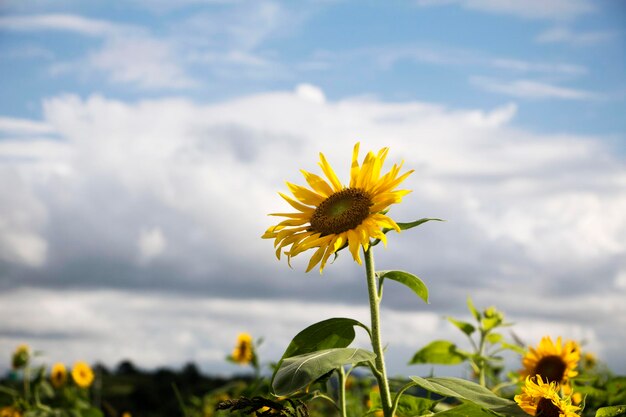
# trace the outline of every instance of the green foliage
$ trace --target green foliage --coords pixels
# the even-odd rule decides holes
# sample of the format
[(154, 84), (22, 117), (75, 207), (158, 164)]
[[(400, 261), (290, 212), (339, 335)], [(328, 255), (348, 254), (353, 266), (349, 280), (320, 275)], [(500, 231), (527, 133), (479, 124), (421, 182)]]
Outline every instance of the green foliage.
[(457, 349), (456, 345), (448, 341), (442, 340), (432, 342), (423, 348), (414, 355), (409, 364), (425, 364), (429, 363), (434, 364), (443, 364), (448, 365), (462, 363), (467, 359), (468, 354)]
[(515, 404), (511, 401), (500, 397), (496, 395), (490, 390), (470, 381), (458, 378), (450, 377), (439, 377), (423, 378), (416, 376), (410, 376), (411, 380), (417, 385), (429, 391), (445, 397), (451, 397), (471, 402), (483, 407), (490, 409), (496, 409), (509, 406)]
[(295, 336), (288, 346), (281, 359), (313, 352), (324, 349), (348, 347), (355, 337), (354, 326), (361, 326), (369, 332), (366, 326), (356, 320), (347, 318), (332, 318), (314, 324), (303, 330)]
[(366, 362), (372, 362), (376, 356), (374, 353), (362, 349), (352, 348), (334, 348), (309, 353), (284, 359), (281, 365), (276, 372), (272, 385), (272, 389), (275, 395), (282, 396), (292, 394), (304, 388), (326, 374), (344, 365), (349, 364), (353, 365)]
[[(426, 414), (433, 408), (436, 403), (437, 402), (426, 398), (416, 397), (412, 395), (405, 394), (400, 397), (396, 413), (400, 417), (408, 417), (421, 416)], [(370, 394), (370, 400), (371, 406), (369, 412), (373, 412), (382, 410), (382, 404), (379, 392), (373, 391)]]
[(603, 407), (599, 409), (598, 409), (595, 415), (597, 417), (613, 417), (622, 416), (626, 414), (626, 405), (617, 405), (619, 406), (615, 406)]
[(467, 337), (473, 352), (467, 352), (458, 348), (454, 343), (440, 340), (431, 343), (415, 353), (410, 364), (421, 364), (426, 363), (452, 365), (468, 362), (482, 386), (495, 385), (500, 383), (498, 376), (502, 369), (502, 360), (497, 354), (505, 350), (512, 350), (518, 353), (524, 353), (522, 348), (506, 342), (502, 334), (495, 332), (498, 328), (510, 325), (504, 322), (504, 315), (493, 307), (486, 308), (481, 312), (474, 305), (472, 301), (468, 296), (467, 307), (476, 324), (450, 317), (446, 318)]
[(389, 279), (403, 284), (409, 288), (425, 302), (428, 303), (428, 290), (426, 286), (420, 278), (410, 273), (403, 271), (391, 270), (393, 271), (380, 271), (376, 273), (379, 280), (379, 285), (381, 288), (385, 279)]

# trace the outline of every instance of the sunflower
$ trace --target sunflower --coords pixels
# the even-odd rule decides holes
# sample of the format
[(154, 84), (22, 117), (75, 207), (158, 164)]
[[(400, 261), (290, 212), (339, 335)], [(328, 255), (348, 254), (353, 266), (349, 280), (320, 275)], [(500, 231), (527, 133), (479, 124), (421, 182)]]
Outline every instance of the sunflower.
[(74, 365), (71, 372), (72, 378), (77, 385), (83, 388), (87, 388), (92, 384), (94, 377), (93, 371), (87, 363), (81, 361), (77, 361)]
[(533, 416), (550, 417), (578, 417), (577, 411), (579, 407), (572, 405), (569, 397), (563, 398), (559, 397), (559, 384), (555, 382), (544, 382), (541, 376), (537, 374), (536, 379), (532, 377), (526, 377), (525, 384), (522, 388), (522, 393), (515, 396), (514, 400), (525, 412)]
[(320, 166), (328, 181), (317, 175), (301, 170), (309, 188), (286, 182), (295, 199), (279, 193), (298, 213), (274, 213), (270, 215), (288, 218), (268, 229), (262, 237), (268, 239), (275, 239), (276, 255), (280, 260), (282, 248), (289, 248), (285, 253), (289, 259), (311, 248), (317, 248), (311, 258), (306, 271), (308, 272), (320, 262), (320, 274), (331, 255), (347, 245), (355, 261), (362, 264), (359, 252), (361, 246), (366, 252), (370, 245), (370, 239), (380, 239), (386, 246), (386, 238), (382, 228), (395, 229), (398, 233), (400, 229), (393, 219), (384, 214), (391, 204), (399, 203), (409, 191), (394, 189), (411, 174), (412, 170), (400, 175), (402, 164), (394, 164), (389, 172), (380, 175), (389, 148), (383, 148), (376, 154), (368, 152), (360, 166), (358, 161), (359, 143), (354, 146), (351, 166), (349, 187), (343, 186), (324, 156), (320, 153)]
[(31, 353), (30, 348), (27, 344), (22, 344), (17, 347), (12, 356), (12, 365), (13, 369), (20, 369), (26, 366), (30, 359)]
[(560, 336), (554, 344), (549, 336), (545, 336), (541, 340), (536, 349), (531, 347), (523, 358), (522, 363), (524, 367), (520, 372), (521, 378), (532, 377), (539, 374), (545, 380), (563, 385), (567, 384), (569, 378), (573, 378), (578, 374), (576, 368), (580, 359), (580, 347), (575, 341), (567, 341), (563, 344)]
[(247, 364), (253, 361), (254, 355), (252, 340), (252, 336), (246, 333), (240, 333), (238, 336), (237, 343), (232, 353), (231, 357), (233, 361), (243, 365)]
[(7, 406), (7, 407), (0, 408), (0, 417), (22, 417), (22, 416), (21, 412), (17, 409), (11, 406)]
[(50, 377), (52, 385), (56, 388), (60, 388), (66, 383), (67, 379), (67, 371), (65, 365), (62, 363), (57, 363), (52, 366), (51, 373)]

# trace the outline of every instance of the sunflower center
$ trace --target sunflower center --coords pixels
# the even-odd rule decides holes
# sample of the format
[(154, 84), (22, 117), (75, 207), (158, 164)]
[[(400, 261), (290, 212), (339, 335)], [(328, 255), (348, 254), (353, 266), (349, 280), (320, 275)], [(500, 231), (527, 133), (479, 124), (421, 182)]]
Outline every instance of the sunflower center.
[(535, 415), (537, 417), (558, 417), (561, 415), (561, 411), (559, 407), (554, 404), (550, 399), (546, 398), (541, 398), (538, 403)]
[(312, 216), (310, 222), (312, 231), (318, 232), (322, 235), (338, 234), (355, 228), (361, 224), (369, 215), (369, 209), (373, 203), (368, 193), (363, 190), (356, 188), (347, 188), (331, 195), (317, 207)]
[(547, 379), (549, 383), (550, 382), (554, 382), (561, 383), (566, 369), (566, 365), (562, 358), (558, 356), (554, 355), (550, 355), (543, 358), (537, 363), (535, 370), (535, 374), (539, 374), (543, 379)]

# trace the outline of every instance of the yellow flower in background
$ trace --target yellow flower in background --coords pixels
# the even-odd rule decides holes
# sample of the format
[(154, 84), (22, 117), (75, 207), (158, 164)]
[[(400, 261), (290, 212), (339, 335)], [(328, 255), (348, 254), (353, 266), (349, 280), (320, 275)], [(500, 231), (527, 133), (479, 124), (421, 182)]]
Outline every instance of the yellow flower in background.
[(549, 382), (555, 382), (562, 385), (566, 384), (569, 379), (578, 375), (576, 368), (580, 359), (580, 347), (575, 341), (568, 341), (562, 343), (561, 337), (557, 338), (556, 343), (554, 343), (549, 336), (544, 336), (541, 340), (537, 348), (530, 348), (522, 360), (523, 368), (520, 372), (521, 378), (531, 377), (538, 375)]
[(233, 360), (238, 363), (244, 365), (250, 363), (253, 359), (254, 354), (253, 349), (252, 340), (252, 336), (247, 333), (240, 333), (238, 336), (237, 343), (233, 351), (231, 356)]
[(22, 413), (15, 408), (10, 406), (6, 407), (0, 408), (0, 417), (22, 417)]
[(544, 382), (540, 375), (534, 377), (526, 377), (525, 384), (522, 388), (522, 393), (515, 396), (514, 400), (524, 411), (532, 416), (551, 417), (578, 417), (577, 411), (579, 407), (572, 405), (569, 398), (561, 398), (559, 395), (559, 385), (555, 382)]
[(298, 212), (292, 213), (274, 213), (270, 215), (288, 218), (268, 229), (262, 237), (268, 239), (275, 239), (276, 255), (280, 260), (282, 248), (289, 248), (285, 253), (289, 259), (311, 248), (317, 248), (311, 258), (307, 268), (307, 272), (321, 262), (320, 269), (321, 274), (329, 257), (347, 244), (355, 261), (361, 264), (359, 251), (362, 246), (365, 251), (369, 248), (371, 238), (380, 239), (386, 246), (386, 238), (381, 228), (400, 230), (394, 220), (384, 214), (391, 204), (399, 203), (410, 190), (396, 190), (397, 186), (411, 174), (412, 170), (400, 175), (401, 165), (394, 164), (389, 172), (380, 175), (389, 148), (383, 148), (376, 154), (368, 152), (360, 166), (358, 161), (359, 143), (354, 146), (349, 186), (345, 187), (340, 181), (322, 153), (320, 153), (320, 167), (328, 180), (301, 169), (309, 188), (286, 182), (295, 199), (279, 193)]
[(19, 369), (25, 367), (28, 363), (30, 359), (30, 348), (27, 344), (22, 344), (17, 347), (12, 356), (12, 365), (13, 369)]
[(67, 371), (65, 365), (62, 363), (55, 363), (51, 369), (51, 373), (50, 377), (52, 385), (56, 388), (61, 388), (66, 383), (67, 379)]
[(86, 388), (92, 384), (94, 377), (93, 371), (87, 363), (81, 361), (77, 361), (74, 365), (71, 372), (72, 378), (79, 387)]

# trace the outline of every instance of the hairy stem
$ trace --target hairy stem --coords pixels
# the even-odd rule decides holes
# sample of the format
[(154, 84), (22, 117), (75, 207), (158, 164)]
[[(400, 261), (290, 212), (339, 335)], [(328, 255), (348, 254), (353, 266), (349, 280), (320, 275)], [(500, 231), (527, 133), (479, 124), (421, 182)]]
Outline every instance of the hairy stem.
[(347, 417), (346, 396), (346, 391), (345, 387), (346, 379), (346, 374), (342, 365), (338, 370), (339, 379), (338, 383), (339, 393), (338, 398), (340, 411), (342, 417)]

